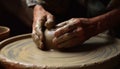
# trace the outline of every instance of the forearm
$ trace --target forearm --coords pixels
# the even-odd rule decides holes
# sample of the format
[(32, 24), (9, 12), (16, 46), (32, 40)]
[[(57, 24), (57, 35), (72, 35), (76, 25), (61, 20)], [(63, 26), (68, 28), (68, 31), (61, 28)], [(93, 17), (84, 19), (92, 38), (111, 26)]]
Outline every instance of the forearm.
[(117, 8), (115, 9), (114, 9), (102, 15), (95, 17), (91, 18), (90, 20), (94, 23), (96, 23), (97, 29), (96, 29), (98, 34), (99, 33), (100, 33), (108, 29), (113, 28), (120, 23), (120, 7), (119, 9)]

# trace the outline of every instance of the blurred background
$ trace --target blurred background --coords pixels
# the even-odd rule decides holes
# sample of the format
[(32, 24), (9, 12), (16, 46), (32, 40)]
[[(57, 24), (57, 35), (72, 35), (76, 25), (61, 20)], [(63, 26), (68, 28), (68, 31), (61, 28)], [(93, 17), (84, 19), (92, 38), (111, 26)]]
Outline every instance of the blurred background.
[(0, 3), (0, 26), (5, 26), (9, 27), (11, 31), (10, 32), (10, 36), (13, 36), (27, 33), (31, 33), (31, 32), (32, 28), (31, 30), (32, 22), (32, 9), (27, 7), (25, 0), (11, 0), (13, 1), (9, 0), (5, 1), (7, 0), (1, 0)]

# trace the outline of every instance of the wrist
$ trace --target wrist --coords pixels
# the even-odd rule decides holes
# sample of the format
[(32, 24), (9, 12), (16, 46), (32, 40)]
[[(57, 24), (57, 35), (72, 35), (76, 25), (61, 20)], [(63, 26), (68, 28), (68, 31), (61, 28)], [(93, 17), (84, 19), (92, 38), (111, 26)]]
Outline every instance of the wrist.
[(110, 28), (109, 21), (107, 20), (109, 20), (106, 15), (102, 14), (104, 15), (97, 16), (89, 19), (94, 26), (96, 26), (95, 29), (96, 27), (95, 31), (96, 29), (96, 34), (103, 32)]

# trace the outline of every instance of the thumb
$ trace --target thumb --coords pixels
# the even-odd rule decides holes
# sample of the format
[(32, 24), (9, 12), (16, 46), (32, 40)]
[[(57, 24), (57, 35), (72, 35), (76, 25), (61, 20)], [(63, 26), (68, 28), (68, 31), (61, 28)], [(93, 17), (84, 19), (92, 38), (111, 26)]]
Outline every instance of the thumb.
[(50, 29), (55, 26), (54, 20), (54, 16), (52, 15), (48, 15), (47, 18), (47, 22), (46, 20), (45, 27), (48, 29)]

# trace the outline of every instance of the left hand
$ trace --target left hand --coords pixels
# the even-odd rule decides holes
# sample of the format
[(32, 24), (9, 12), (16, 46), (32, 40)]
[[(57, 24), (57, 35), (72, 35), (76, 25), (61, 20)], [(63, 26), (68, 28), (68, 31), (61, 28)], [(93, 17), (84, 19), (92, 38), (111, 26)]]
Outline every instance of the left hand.
[(44, 40), (45, 42), (44, 31), (44, 27), (48, 28), (46, 29), (51, 29), (54, 25), (54, 15), (53, 15), (49, 12), (44, 9), (43, 6), (39, 5), (36, 5), (34, 8), (34, 15), (33, 13), (34, 17), (33, 22), (32, 35), (34, 42), (37, 44), (38, 48), (43, 49), (45, 49)]
[(95, 35), (96, 31), (95, 32), (96, 28), (95, 29), (96, 25), (97, 24), (92, 23), (88, 18), (73, 18), (69, 20), (61, 23), (57, 25), (58, 29), (56, 30), (54, 36), (55, 34), (55, 38), (53, 39), (53, 43), (54, 43), (56, 47), (57, 45), (57, 48), (66, 48), (76, 46), (81, 44), (92, 36)]

